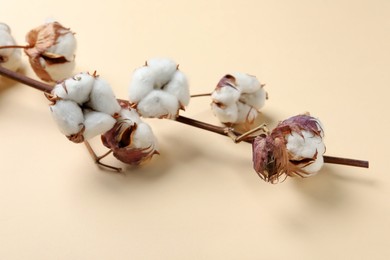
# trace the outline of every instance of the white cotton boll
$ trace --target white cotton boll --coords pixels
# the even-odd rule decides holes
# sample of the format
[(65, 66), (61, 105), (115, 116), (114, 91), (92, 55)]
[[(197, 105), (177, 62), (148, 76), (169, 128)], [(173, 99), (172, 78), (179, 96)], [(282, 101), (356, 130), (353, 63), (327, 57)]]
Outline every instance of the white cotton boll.
[(240, 102), (237, 103), (237, 107), (238, 115), (236, 121), (235, 121), (231, 123), (236, 123), (238, 124), (242, 123), (246, 123), (246, 122), (250, 124), (255, 120), (258, 115), (258, 111), (254, 108), (253, 107), (246, 104), (244, 104)]
[(147, 67), (149, 67), (154, 73), (154, 88), (158, 89), (162, 87), (169, 82), (171, 78), (177, 69), (177, 64), (172, 60), (164, 58), (152, 58), (154, 59), (149, 59), (147, 62)]
[(238, 117), (238, 111), (237, 104), (231, 104), (222, 108), (217, 105), (214, 103), (212, 103), (211, 106), (213, 112), (216, 117), (223, 123), (235, 123)]
[(94, 82), (93, 87), (90, 94), (90, 100), (87, 105), (94, 110), (101, 112), (103, 112), (107, 114), (112, 115), (120, 111), (120, 107), (111, 87), (106, 81), (100, 78), (96, 78)]
[(74, 101), (79, 104), (83, 104), (89, 100), (89, 96), (93, 86), (95, 78), (91, 75), (87, 73), (79, 73), (71, 78), (67, 79), (63, 82), (56, 85), (51, 93), (63, 99), (69, 99)]
[(53, 81), (57, 81), (58, 82), (70, 77), (73, 73), (75, 66), (75, 60), (67, 62), (61, 63), (59, 63), (47, 64), (45, 59), (41, 56), (39, 59), (41, 65), (50, 76)]
[(253, 107), (256, 109), (260, 109), (264, 106), (266, 99), (266, 91), (263, 89), (265, 88), (261, 88), (259, 89), (253, 93), (242, 93), (242, 94), (239, 99), (241, 102)]
[(132, 78), (129, 87), (129, 101), (133, 103), (137, 103), (143, 98), (150, 92), (154, 89), (155, 72), (148, 67), (144, 66), (137, 69), (133, 72)]
[[(2, 66), (7, 69), (14, 71), (18, 70), (20, 67), (22, 62), (21, 59), (21, 50), (17, 48), (3, 48), (5, 49), (0, 49), (0, 66)], [(9, 26), (3, 23), (0, 23), (0, 46), (3, 46), (16, 45), (15, 39), (11, 36), (10, 31), (11, 33)]]
[(179, 108), (179, 103), (176, 97), (172, 95), (161, 90), (155, 90), (150, 92), (147, 96), (138, 103), (137, 109), (140, 114), (144, 117), (159, 118), (167, 118), (171, 119), (175, 118), (178, 112)]
[(262, 86), (256, 77), (245, 73), (236, 72), (231, 74), (235, 79), (236, 83), (236, 87), (240, 89), (243, 93), (252, 93), (259, 89)]
[(83, 134), (85, 140), (91, 139), (92, 138), (98, 135), (103, 134), (112, 128), (116, 122), (116, 120), (111, 116), (107, 114), (101, 112), (91, 111), (85, 111), (84, 114), (84, 118), (85, 118), (84, 122), (85, 130)]
[(66, 33), (58, 37), (56, 44), (53, 45), (46, 50), (46, 52), (51, 53), (62, 56), (64, 56), (67, 61), (73, 61), (75, 57), (75, 53), (77, 45), (76, 38), (75, 38), (73, 33), (69, 31), (66, 32)]
[(151, 128), (148, 124), (142, 122), (138, 124), (132, 140), (132, 146), (135, 148), (147, 148), (153, 146), (156, 148), (155, 145), (155, 138)]
[(84, 118), (83, 113), (81, 109), (76, 102), (69, 100), (59, 100), (53, 105), (49, 107), (52, 113), (53, 118), (57, 125), (59, 129), (64, 135), (68, 136), (79, 133), (83, 126)]
[(173, 75), (169, 83), (164, 86), (164, 90), (169, 93), (170, 93), (176, 97), (183, 106), (187, 106), (188, 105), (190, 100), (189, 85), (186, 77), (185, 74), (178, 70), (173, 74)]
[(239, 100), (240, 96), (240, 91), (237, 89), (230, 86), (223, 86), (225, 87), (218, 88), (212, 92), (211, 98), (219, 103), (221, 103), (227, 105), (233, 104), (237, 102)]

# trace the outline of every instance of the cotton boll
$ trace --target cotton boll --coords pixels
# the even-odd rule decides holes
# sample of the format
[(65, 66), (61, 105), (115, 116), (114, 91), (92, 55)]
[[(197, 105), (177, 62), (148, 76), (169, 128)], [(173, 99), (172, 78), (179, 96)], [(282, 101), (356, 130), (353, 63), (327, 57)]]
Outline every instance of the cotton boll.
[(93, 87), (90, 94), (90, 101), (88, 102), (88, 106), (94, 110), (101, 112), (103, 112), (110, 115), (113, 115), (121, 110), (120, 106), (109, 84), (104, 80), (100, 78), (96, 78), (94, 82)]
[(83, 134), (84, 135), (84, 139), (87, 140), (104, 133), (111, 129), (114, 125), (116, 121), (113, 117), (107, 114), (101, 112), (91, 111), (86, 111), (85, 110), (84, 115), (85, 121), (84, 119), (85, 130)]
[(154, 89), (154, 82), (156, 77), (155, 75), (155, 71), (146, 66), (138, 68), (134, 71), (131, 82), (129, 88), (129, 101), (133, 103), (137, 103), (143, 98), (150, 92)]
[(325, 146), (322, 142), (317, 148), (317, 156), (316, 160), (312, 163), (302, 168), (304, 170), (311, 175), (313, 175), (317, 173), (322, 167), (324, 163), (324, 160), (323, 155), (325, 152)]
[(231, 74), (235, 79), (236, 85), (236, 87), (240, 89), (243, 93), (252, 93), (254, 92), (262, 86), (255, 76), (251, 76), (251, 75), (244, 73), (236, 72)]
[(236, 122), (238, 117), (238, 111), (237, 104), (235, 103), (225, 106), (222, 107), (215, 103), (212, 103), (211, 106), (213, 112), (216, 117), (223, 123), (227, 123)]
[(247, 123), (252, 124), (258, 115), (258, 111), (254, 108), (253, 107), (246, 104), (244, 104), (240, 102), (238, 102), (237, 105), (237, 110), (238, 114), (237, 119), (233, 122), (238, 123)]
[(181, 105), (186, 106), (189, 104), (190, 98), (189, 87), (188, 83), (187, 78), (184, 73), (180, 72), (182, 71), (177, 70), (173, 75), (170, 81), (164, 86), (164, 90), (169, 93), (177, 97)]
[(63, 99), (69, 99), (74, 101), (81, 105), (89, 100), (89, 96), (93, 86), (95, 78), (91, 75), (87, 73), (79, 73), (71, 78), (67, 79), (61, 83), (57, 84), (51, 93)]
[(264, 88), (260, 87), (258, 90), (253, 93), (242, 93), (242, 94), (239, 99), (240, 101), (241, 102), (253, 107), (256, 109), (260, 109), (264, 106), (266, 99), (267, 94)]
[(235, 103), (239, 100), (240, 96), (240, 91), (237, 89), (230, 86), (223, 86), (225, 87), (218, 88), (214, 91), (212, 93), (211, 98), (219, 103), (225, 104), (227, 105)]
[(161, 90), (155, 90), (150, 92), (147, 96), (138, 103), (137, 109), (140, 114), (144, 117), (159, 118), (167, 118), (171, 119), (175, 118), (179, 109), (179, 103), (176, 97), (168, 93)]
[(323, 143), (322, 142), (322, 138), (318, 136), (316, 136), (312, 133), (307, 131), (302, 131), (301, 133), (293, 132), (286, 137), (287, 143), (287, 148), (293, 156), (293, 159), (300, 158), (310, 158), (314, 156), (316, 154), (318, 146)]
[(79, 133), (83, 126), (84, 119), (82, 110), (81, 109), (76, 102), (69, 100), (58, 100), (55, 104), (50, 106), (50, 109), (52, 113), (53, 118), (57, 125), (59, 129), (64, 135), (69, 136)]
[(156, 58), (152, 59), (147, 60), (147, 67), (148, 67), (153, 71), (154, 75), (154, 88), (157, 89), (161, 88), (170, 81), (173, 75), (177, 69), (177, 64), (172, 60), (164, 58)]

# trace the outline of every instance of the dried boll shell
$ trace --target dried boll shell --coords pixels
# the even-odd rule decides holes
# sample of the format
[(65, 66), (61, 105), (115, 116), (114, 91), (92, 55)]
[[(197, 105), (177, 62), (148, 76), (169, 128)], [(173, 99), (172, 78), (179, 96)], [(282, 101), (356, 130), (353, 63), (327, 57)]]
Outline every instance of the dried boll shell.
[[(17, 71), (20, 67), (22, 62), (21, 61), (21, 50), (17, 48), (2, 48), (4, 49), (0, 49), (0, 66), (13, 71)], [(8, 25), (4, 23), (0, 23), (0, 46), (9, 46), (16, 45), (16, 43), (14, 39), (11, 34), (11, 31)]]
[(69, 100), (57, 100), (55, 104), (50, 106), (50, 108), (53, 118), (57, 125), (60, 131), (65, 135), (69, 137), (78, 134), (83, 128), (84, 124), (84, 118), (82, 110), (76, 102)]
[(325, 146), (323, 142), (323, 131), (322, 126), (319, 120), (308, 115), (298, 115), (285, 120), (280, 123), (268, 134), (262, 134), (255, 138), (252, 145), (253, 155), (253, 165), (255, 170), (261, 178), (268, 182), (275, 183), (279, 181), (281, 177), (294, 176), (307, 177), (316, 174), (321, 168), (323, 164), (323, 155), (325, 151)]
[(63, 99), (68, 99), (72, 100), (81, 105), (89, 100), (89, 96), (93, 87), (94, 81), (95, 81), (95, 77), (87, 73), (79, 73), (72, 77), (67, 79), (60, 83), (55, 86), (52, 92), (52, 94)]
[(104, 80), (99, 77), (97, 77), (94, 82), (87, 105), (87, 106), (96, 111), (103, 112), (107, 114), (112, 115), (120, 111), (120, 107), (112, 89), (110, 85)]
[(37, 76), (43, 80), (49, 82), (59, 81), (71, 76), (75, 65), (75, 60), (76, 40), (73, 33), (69, 29), (64, 27), (59, 22), (51, 22), (38, 27), (30, 31), (26, 36), (26, 40), (30, 47), (25, 49), (25, 52), (29, 58), (30, 63)]

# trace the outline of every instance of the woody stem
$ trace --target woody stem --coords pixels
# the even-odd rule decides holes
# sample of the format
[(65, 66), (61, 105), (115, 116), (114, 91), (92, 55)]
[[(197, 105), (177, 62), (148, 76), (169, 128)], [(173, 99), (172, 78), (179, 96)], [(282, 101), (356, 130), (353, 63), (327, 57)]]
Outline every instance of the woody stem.
[[(19, 73), (14, 72), (0, 66), (0, 75), (10, 78), (23, 84), (27, 85), (43, 92), (50, 93), (53, 88), (52, 86), (36, 80), (30, 78)], [(181, 123), (185, 124), (215, 133), (226, 136), (226, 127), (221, 127), (213, 125), (200, 121), (182, 116), (179, 115), (176, 120)], [(327, 163), (345, 165), (358, 167), (369, 168), (369, 163), (368, 161), (352, 159), (344, 158), (329, 156), (324, 156), (324, 162)], [(246, 142), (251, 143), (253, 139), (249, 137), (242, 141)], [(238, 136), (242, 135), (237, 132), (231, 131)], [(120, 101), (127, 102), (129, 101), (121, 100)]]
[(28, 45), (3, 45), (5, 46), (0, 46), (0, 49), (6, 49), (13, 48), (13, 49), (20, 48), (18, 49), (22, 48), (25, 49), (31, 47)]

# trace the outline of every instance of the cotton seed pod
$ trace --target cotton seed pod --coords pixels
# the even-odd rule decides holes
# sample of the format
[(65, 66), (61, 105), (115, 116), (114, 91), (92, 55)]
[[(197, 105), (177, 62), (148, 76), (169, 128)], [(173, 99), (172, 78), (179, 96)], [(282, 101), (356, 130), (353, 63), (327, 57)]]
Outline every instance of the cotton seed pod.
[(96, 136), (106, 132), (112, 128), (115, 125), (116, 121), (113, 117), (107, 114), (100, 112), (89, 110), (85, 110), (84, 113), (84, 120), (83, 125), (84, 123), (85, 129), (83, 135), (84, 140), (88, 140)]
[[(0, 50), (0, 66), (13, 71), (17, 71), (20, 68), (21, 64), (21, 50), (18, 48), (3, 48), (1, 49)], [(12, 46), (17, 44), (11, 34), (11, 31), (8, 25), (4, 23), (0, 23), (0, 47), (5, 46)]]
[(280, 123), (268, 134), (261, 134), (255, 138), (252, 145), (253, 153), (253, 161), (254, 169), (263, 180), (273, 183), (277, 183), (281, 177), (295, 176), (306, 177), (316, 174), (321, 168), (323, 164), (323, 155), (325, 152), (325, 146), (322, 139), (324, 135), (322, 125), (319, 120), (308, 115), (298, 115), (285, 120)]
[(132, 104), (133, 107), (137, 109), (141, 116), (146, 117), (165, 118), (174, 119), (178, 116), (180, 108), (182, 109), (189, 104), (190, 98), (188, 81), (186, 76), (178, 69), (178, 65), (173, 61), (169, 59), (151, 59), (146, 62), (145, 66), (139, 68), (134, 71), (129, 87), (129, 100)]
[(113, 151), (113, 155), (119, 160), (127, 164), (134, 165), (140, 165), (150, 160), (154, 154), (159, 154), (157, 150), (157, 142), (149, 125), (143, 122), (139, 117), (138, 113), (133, 109), (124, 105), (120, 112), (116, 123), (112, 129), (102, 135), (102, 141), (105, 146)]
[(259, 110), (263, 107), (267, 98), (267, 94), (264, 89), (264, 85), (260, 84), (256, 77), (246, 74), (237, 72), (235, 73), (225, 75), (219, 82), (216, 87), (211, 96), (212, 100), (211, 107), (215, 116), (223, 123), (228, 124), (242, 124), (251, 125), (259, 114)]
[(30, 63), (34, 71), (40, 79), (49, 82), (53, 82), (62, 80), (71, 76), (75, 66), (75, 62), (76, 40), (73, 33), (69, 29), (64, 27), (59, 22), (51, 22), (40, 26), (30, 31), (26, 36), (26, 40), (30, 47), (25, 49), (25, 52), (29, 58)]

